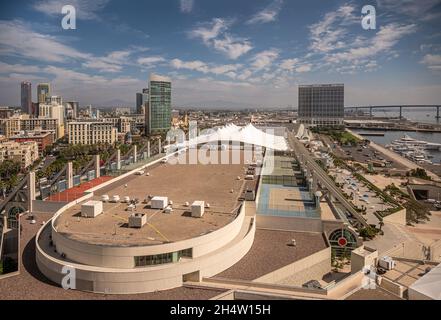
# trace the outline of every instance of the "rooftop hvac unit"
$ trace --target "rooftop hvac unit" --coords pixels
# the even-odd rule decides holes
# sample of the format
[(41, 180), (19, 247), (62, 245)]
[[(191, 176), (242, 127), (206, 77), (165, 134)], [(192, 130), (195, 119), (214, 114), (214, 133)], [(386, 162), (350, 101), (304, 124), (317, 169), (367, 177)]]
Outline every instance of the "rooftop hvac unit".
[(171, 206), (167, 206), (169, 207), (165, 208), (164, 213), (169, 214), (170, 214), (174, 211), (173, 210)]
[(380, 259), (378, 263), (379, 267), (380, 267), (387, 270), (393, 270), (395, 267), (395, 262), (391, 257), (387, 256), (385, 256)]
[(147, 222), (147, 214), (135, 213), (129, 217), (129, 228), (142, 228)]
[(103, 213), (103, 203), (100, 201), (89, 201), (81, 205), (81, 216), (87, 218), (94, 218)]
[(151, 208), (154, 209), (160, 209), (162, 210), (166, 208), (168, 204), (168, 197), (153, 197), (151, 200)]
[(205, 202), (203, 201), (194, 201), (191, 207), (192, 217), (198, 218), (202, 218), (202, 217), (204, 214), (205, 206)]

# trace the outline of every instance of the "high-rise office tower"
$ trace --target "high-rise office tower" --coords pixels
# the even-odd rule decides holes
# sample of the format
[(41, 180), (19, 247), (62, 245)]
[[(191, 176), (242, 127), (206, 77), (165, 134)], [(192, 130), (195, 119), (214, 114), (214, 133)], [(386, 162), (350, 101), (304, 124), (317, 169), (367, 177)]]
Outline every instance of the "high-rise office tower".
[(317, 85), (303, 85), (299, 86), (298, 105), (298, 112), (299, 122), (311, 126), (339, 126), (343, 125), (344, 117), (344, 84), (319, 84)]
[(136, 96), (136, 113), (139, 114), (144, 114), (146, 108), (146, 104), (148, 104), (149, 100), (149, 90), (150, 89), (147, 88), (143, 89), (142, 93), (137, 93)]
[(37, 86), (37, 95), (38, 103), (46, 103), (51, 94), (50, 85), (49, 83), (39, 83)]
[(30, 114), (32, 113), (32, 86), (30, 82), (25, 81), (21, 83), (21, 108), (22, 112)]
[(150, 76), (149, 87), (149, 100), (145, 115), (146, 135), (155, 134), (166, 133), (171, 127), (171, 81), (169, 78), (153, 74)]
[(69, 101), (71, 102), (66, 102), (66, 108), (65, 110), (67, 119), (75, 119), (78, 117), (79, 103), (75, 101)]

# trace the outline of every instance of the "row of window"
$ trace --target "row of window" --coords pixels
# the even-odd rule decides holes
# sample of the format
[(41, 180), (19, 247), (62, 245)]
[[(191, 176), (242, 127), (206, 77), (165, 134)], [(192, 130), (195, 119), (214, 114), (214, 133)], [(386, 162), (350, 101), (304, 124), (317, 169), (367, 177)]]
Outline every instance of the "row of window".
[(192, 248), (187, 249), (176, 252), (154, 255), (146, 256), (135, 256), (135, 267), (151, 266), (178, 262), (182, 258), (192, 258), (193, 255)]

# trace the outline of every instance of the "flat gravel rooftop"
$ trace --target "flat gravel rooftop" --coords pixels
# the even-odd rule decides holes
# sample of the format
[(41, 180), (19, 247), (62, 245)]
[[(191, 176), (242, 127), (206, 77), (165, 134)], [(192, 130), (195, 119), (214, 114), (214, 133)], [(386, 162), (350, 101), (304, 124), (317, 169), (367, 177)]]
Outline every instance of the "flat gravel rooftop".
[[(327, 247), (324, 237), (321, 233), (313, 233), (257, 229), (253, 245), (248, 254), (232, 267), (215, 276), (215, 278), (224, 278), (242, 280), (254, 280), (271, 272), (302, 259)], [(289, 246), (292, 239), (296, 240), (297, 247)]]
[[(243, 164), (231, 164), (223, 165), (211, 164), (205, 165), (199, 164), (191, 165), (179, 164), (175, 165), (167, 164), (162, 164), (146, 169), (144, 175), (140, 176), (133, 175), (127, 178), (112, 184), (97, 192), (93, 200), (101, 200), (101, 195), (106, 194), (111, 198), (115, 195), (119, 195), (122, 201), (124, 197), (136, 198), (142, 201), (149, 195), (166, 197), (173, 202), (173, 213), (167, 214), (161, 210), (151, 209), (149, 204), (141, 202), (133, 212), (146, 214), (149, 222), (141, 229), (128, 228), (128, 218), (132, 212), (125, 203), (104, 203), (104, 213), (95, 218), (81, 218), (81, 203), (69, 209), (58, 218), (56, 222), (57, 231), (68, 237), (76, 240), (99, 245), (120, 246), (130, 246), (153, 245), (184, 240), (200, 236), (221, 228), (231, 222), (240, 204), (238, 200), (244, 188), (244, 178), (247, 165)], [(205, 210), (204, 218), (191, 218), (191, 207), (186, 207), (185, 202), (191, 204), (198, 199), (210, 204), (210, 208)]]

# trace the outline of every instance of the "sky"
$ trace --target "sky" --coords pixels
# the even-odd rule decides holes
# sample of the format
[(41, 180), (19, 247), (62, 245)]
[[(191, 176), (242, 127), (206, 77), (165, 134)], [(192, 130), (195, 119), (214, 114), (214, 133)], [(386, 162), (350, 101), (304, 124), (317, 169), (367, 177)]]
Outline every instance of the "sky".
[[(107, 106), (121, 104), (135, 107), (135, 94), (148, 86), (147, 81), (150, 74), (155, 73), (171, 77), (173, 85), (173, 103), (174, 107), (225, 108), (296, 108), (298, 84), (331, 83), (345, 83), (345, 105), (441, 104), (441, 0), (365, 0), (359, 1), (319, 0), (150, 0), (146, 1), (100, 0), (14, 0), (0, 3), (0, 105), (20, 105), (20, 81), (30, 81), (33, 85), (33, 99), (36, 100), (36, 87), (39, 82), (51, 82), (53, 94), (62, 96), (65, 101), (79, 101), (81, 105)], [(61, 23), (64, 16), (60, 11), (64, 4), (72, 4), (76, 10), (76, 30), (63, 30)], [(376, 8), (376, 30), (365, 30), (362, 26), (362, 7), (371, 4)]]

